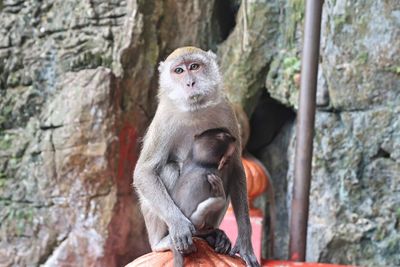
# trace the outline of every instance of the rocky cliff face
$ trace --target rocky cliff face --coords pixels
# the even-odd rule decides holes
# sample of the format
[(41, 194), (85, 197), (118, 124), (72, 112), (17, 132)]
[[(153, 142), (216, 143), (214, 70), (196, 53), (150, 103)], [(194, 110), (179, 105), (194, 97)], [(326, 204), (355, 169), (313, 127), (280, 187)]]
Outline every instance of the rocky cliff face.
[(157, 63), (176, 47), (191, 44), (203, 47), (215, 47), (234, 22), (234, 17), (225, 12), (230, 4), (217, 4), (213, 1), (194, 1), (190, 3), (170, 1), (13, 1), (0, 1), (0, 95), (0, 148), (0, 266), (121, 266), (149, 250), (143, 223), (132, 188), (132, 173), (139, 147), (137, 141), (143, 133), (156, 107)]
[[(399, 64), (400, 32), (400, 5), (385, 1), (325, 1), (322, 26), (321, 49), (314, 146), (313, 173), (308, 241), (308, 260), (317, 261), (355, 264), (365, 266), (383, 265), (396, 266), (400, 264), (400, 257), (394, 251), (398, 249), (399, 239), (399, 202), (398, 189), (400, 162), (398, 155), (400, 118), (399, 114), (400, 92)], [(288, 236), (288, 217), (291, 198), (295, 137), (293, 114), (290, 110), (296, 111), (301, 72), (300, 65), (304, 1), (287, 1), (243, 1), (237, 17), (237, 25), (225, 42), (218, 47), (228, 90), (232, 100), (241, 103), (252, 116), (252, 129), (248, 149), (262, 159), (271, 172), (276, 191), (278, 209), (277, 257), (287, 258)]]
[[(400, 256), (393, 252), (398, 249), (399, 239), (399, 202), (398, 189), (400, 162), (398, 154), (400, 117), (399, 113), (400, 93), (399, 64), (400, 30), (399, 5), (382, 1), (370, 1), (354, 2), (345, 1), (325, 1), (322, 27), (321, 54), (320, 59), (314, 146), (313, 173), (307, 255), (309, 260), (316, 261), (357, 264), (363, 266), (372, 266), (376, 265), (395, 266), (400, 265)], [(280, 31), (278, 50), (274, 56), (267, 74), (265, 86), (271, 97), (293, 110), (297, 109), (298, 86), (302, 29), (299, 23), (303, 17), (301, 1), (286, 1), (285, 6), (286, 15), (280, 20), (285, 30)], [(279, 134), (268, 146), (259, 150), (253, 149), (269, 166), (278, 189), (277, 198), (290, 208), (291, 188), (293, 172), (293, 157), (295, 141), (294, 127), (289, 118)], [(279, 227), (278, 240), (286, 247), (287, 241), (284, 234), (287, 229), (285, 225)], [(279, 211), (278, 215), (282, 222), (287, 220), (287, 211)], [(293, 21), (295, 26), (291, 31), (287, 28)], [(282, 202), (278, 206), (283, 207)]]
[[(143, 223), (131, 185), (131, 175), (139, 147), (138, 142), (156, 109), (157, 64), (177, 46), (194, 45), (218, 52), (230, 99), (240, 103), (251, 117), (252, 134), (247, 148), (262, 159), (272, 174), (276, 189), (279, 221), (277, 256), (283, 258), (287, 255), (287, 224), (294, 145), (294, 122), (300, 73), (300, 59), (303, 11), (303, 0), (249, 1), (109, 1), (73, 1), (1, 0), (0, 6), (0, 161), (0, 266), (7, 266), (121, 266), (150, 249), (144, 237)], [(308, 259), (364, 265), (400, 266), (399, 249), (399, 236), (400, 118), (399, 50), (400, 6), (393, 1), (333, 1), (325, 1), (324, 11), (314, 152), (308, 254)]]

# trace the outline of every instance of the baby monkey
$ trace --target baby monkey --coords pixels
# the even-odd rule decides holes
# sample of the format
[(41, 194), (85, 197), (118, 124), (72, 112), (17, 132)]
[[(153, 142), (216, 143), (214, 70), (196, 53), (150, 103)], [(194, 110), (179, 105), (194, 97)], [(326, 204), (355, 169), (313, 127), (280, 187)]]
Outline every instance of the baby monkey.
[[(195, 236), (207, 236), (206, 240), (214, 246), (218, 252), (225, 253), (229, 252), (231, 245), (225, 234), (221, 233), (211, 225), (213, 224), (207, 219), (213, 219), (218, 211), (222, 209), (226, 203), (226, 196), (222, 179), (220, 177), (220, 172), (228, 162), (235, 150), (235, 139), (226, 129), (218, 128), (207, 130), (200, 134), (195, 135), (193, 144), (187, 159), (183, 163), (181, 169), (181, 174), (174, 187), (171, 197), (187, 218), (192, 222), (196, 229)], [(183, 255), (174, 249), (174, 266), (183, 266)], [(214, 237), (207, 235), (211, 231), (215, 231), (219, 237)]]

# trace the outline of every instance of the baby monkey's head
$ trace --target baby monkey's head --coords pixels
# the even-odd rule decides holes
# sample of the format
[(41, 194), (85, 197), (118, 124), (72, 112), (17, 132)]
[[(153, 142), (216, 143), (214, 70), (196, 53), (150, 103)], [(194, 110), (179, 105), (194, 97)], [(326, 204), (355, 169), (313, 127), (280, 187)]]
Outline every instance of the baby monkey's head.
[(235, 144), (236, 139), (231, 135), (227, 129), (221, 128), (216, 128), (207, 130), (195, 136), (192, 151), (193, 160), (197, 163), (201, 165), (214, 166), (221, 170), (228, 161), (231, 156), (235, 150)]

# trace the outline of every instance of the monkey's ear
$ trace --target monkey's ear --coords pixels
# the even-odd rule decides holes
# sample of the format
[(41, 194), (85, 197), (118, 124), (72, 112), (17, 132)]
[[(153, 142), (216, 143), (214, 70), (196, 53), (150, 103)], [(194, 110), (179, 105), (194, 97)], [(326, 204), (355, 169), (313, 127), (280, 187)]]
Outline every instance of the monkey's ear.
[(227, 139), (230, 143), (234, 143), (236, 140), (236, 138), (232, 136), (229, 132), (224, 132), (223, 135), (225, 139), (226, 141)]
[(161, 73), (163, 70), (165, 66), (165, 62), (161, 61), (159, 64), (158, 69), (159, 72)]
[(221, 159), (219, 163), (218, 170), (221, 170), (227, 163), (230, 159), (233, 153), (235, 152), (236, 148), (234, 144), (233, 145), (233, 141), (232, 143), (230, 143), (226, 152)]
[(210, 50), (208, 50), (207, 53), (207, 55), (211, 58), (215, 60), (217, 59), (217, 55), (213, 52)]

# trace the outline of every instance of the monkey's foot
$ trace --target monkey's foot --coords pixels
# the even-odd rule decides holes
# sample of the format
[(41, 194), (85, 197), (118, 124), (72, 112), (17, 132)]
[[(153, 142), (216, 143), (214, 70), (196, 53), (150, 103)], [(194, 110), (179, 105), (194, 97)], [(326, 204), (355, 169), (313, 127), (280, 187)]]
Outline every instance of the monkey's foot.
[(249, 267), (260, 267), (260, 264), (259, 264), (255, 255), (251, 247), (251, 243), (250, 245), (243, 245), (247, 243), (240, 241), (242, 240), (237, 240), (237, 241), (235, 245), (232, 249), (229, 254), (232, 256), (233, 256), (237, 253), (239, 254), (246, 263), (246, 266)]
[(227, 254), (230, 252), (231, 246), (231, 242), (225, 232), (219, 229), (214, 229), (212, 232), (204, 236), (203, 237), (211, 247), (213, 247), (216, 252), (219, 253), (223, 254)]
[(211, 190), (214, 196), (217, 197), (221, 196), (225, 196), (222, 180), (219, 176), (216, 175), (211, 173), (207, 175), (207, 179), (211, 186)]

